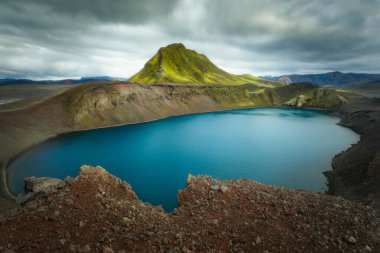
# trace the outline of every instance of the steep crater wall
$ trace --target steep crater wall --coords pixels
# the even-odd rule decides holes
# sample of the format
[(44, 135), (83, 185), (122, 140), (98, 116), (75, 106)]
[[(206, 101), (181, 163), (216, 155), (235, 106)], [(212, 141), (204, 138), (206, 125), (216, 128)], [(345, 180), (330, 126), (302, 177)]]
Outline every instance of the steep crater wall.
[(273, 88), (258, 87), (254, 85), (228, 86), (159, 85), (143, 85), (127, 83), (91, 84), (80, 85), (24, 108), (0, 112), (0, 145), (5, 148), (0, 149), (0, 159), (2, 168), (0, 176), (0, 196), (12, 198), (6, 186), (6, 169), (8, 162), (21, 152), (47, 139), (62, 133), (149, 121), (177, 115), (229, 109), (265, 106), (282, 106), (324, 108), (336, 108), (347, 100), (335, 90), (323, 88), (310, 84), (302, 84), (285, 86)]

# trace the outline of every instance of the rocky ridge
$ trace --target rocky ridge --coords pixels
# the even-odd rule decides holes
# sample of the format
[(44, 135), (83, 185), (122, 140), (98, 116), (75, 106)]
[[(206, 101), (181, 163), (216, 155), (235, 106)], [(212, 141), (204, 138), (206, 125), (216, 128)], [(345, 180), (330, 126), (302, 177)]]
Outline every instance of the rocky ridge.
[(33, 189), (38, 191), (21, 208), (0, 216), (0, 251), (7, 252), (240, 252), (379, 252), (378, 232), (379, 225), (374, 216), (371, 206), (366, 206), (322, 193), (314, 193), (260, 184), (252, 180), (240, 180), (222, 181), (206, 176), (188, 176), (187, 187), (179, 192), (178, 197), (179, 208), (170, 213), (165, 213), (161, 207), (140, 201), (129, 184), (111, 175), (101, 167), (82, 166), (77, 178), (67, 178), (63, 181), (40, 180), (35, 178), (26, 180), (25, 194), (35, 193)]

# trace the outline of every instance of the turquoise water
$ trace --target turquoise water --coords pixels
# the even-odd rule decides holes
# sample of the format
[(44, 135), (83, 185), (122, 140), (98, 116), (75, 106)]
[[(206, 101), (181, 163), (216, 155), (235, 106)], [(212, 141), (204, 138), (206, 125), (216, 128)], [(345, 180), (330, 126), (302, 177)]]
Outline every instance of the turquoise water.
[(177, 191), (185, 187), (188, 174), (207, 174), (220, 179), (230, 179), (249, 178), (264, 183), (314, 191), (324, 191), (326, 179), (321, 172), (331, 169), (330, 163), (333, 156), (359, 140), (359, 136), (349, 129), (336, 125), (338, 118), (329, 116), (320, 111), (277, 108), (254, 108), (174, 117), (153, 122), (67, 134), (45, 142), (24, 153), (10, 165), (8, 172), (10, 190), (15, 194), (21, 192), (24, 177), (33, 175), (63, 178), (69, 175), (75, 177), (81, 165), (85, 164), (102, 166), (111, 173), (130, 183), (141, 200), (155, 204), (160, 204), (169, 211), (177, 206)]

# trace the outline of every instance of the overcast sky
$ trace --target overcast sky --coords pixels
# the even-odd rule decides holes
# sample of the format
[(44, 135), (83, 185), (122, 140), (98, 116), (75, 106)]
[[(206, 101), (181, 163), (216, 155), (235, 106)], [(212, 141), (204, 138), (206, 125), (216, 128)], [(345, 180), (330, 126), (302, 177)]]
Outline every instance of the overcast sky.
[(0, 0), (0, 77), (24, 77), (38, 79), (107, 75), (117, 77), (129, 77), (143, 67), (144, 63), (152, 57), (160, 47), (177, 42), (206, 55), (221, 68), (236, 74), (249, 73), (257, 75), (277, 75), (295, 73), (318, 73), (336, 70), (347, 72), (380, 72), (380, 0), (159, 0)]

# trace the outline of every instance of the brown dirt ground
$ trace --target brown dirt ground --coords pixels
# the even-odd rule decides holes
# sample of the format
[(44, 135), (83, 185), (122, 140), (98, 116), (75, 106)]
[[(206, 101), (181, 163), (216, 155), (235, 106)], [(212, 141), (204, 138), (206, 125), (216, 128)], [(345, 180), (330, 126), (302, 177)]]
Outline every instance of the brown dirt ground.
[(165, 213), (162, 208), (141, 202), (128, 184), (113, 176), (100, 167), (82, 166), (79, 176), (74, 180), (67, 180), (67, 185), (59, 190), (37, 195), (36, 200), (19, 209), (0, 216), (0, 251), (5, 252), (262, 252), (379, 252), (379, 225), (370, 206), (366, 206), (322, 193), (311, 193), (303, 191), (264, 185), (251, 180), (242, 180), (220, 181), (207, 176), (188, 176), (188, 187), (178, 194), (179, 208), (171, 213)]

